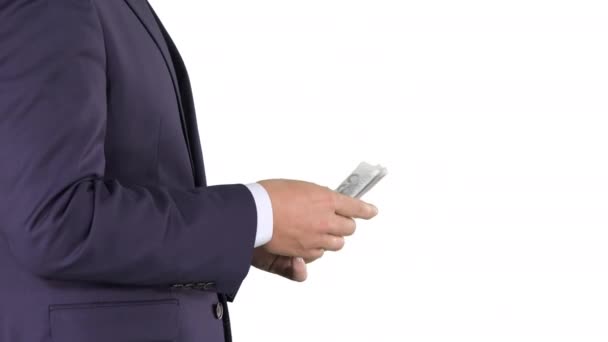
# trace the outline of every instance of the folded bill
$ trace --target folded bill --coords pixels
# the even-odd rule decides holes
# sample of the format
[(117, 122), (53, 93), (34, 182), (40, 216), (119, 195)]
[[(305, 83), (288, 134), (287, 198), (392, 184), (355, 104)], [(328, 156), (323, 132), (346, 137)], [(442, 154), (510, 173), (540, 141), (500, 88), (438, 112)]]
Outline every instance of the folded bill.
[(387, 175), (387, 169), (380, 165), (375, 165), (375, 166), (365, 162), (361, 162), (358, 166), (340, 185), (336, 190), (338, 192), (351, 197), (360, 198), (378, 183), (381, 179)]

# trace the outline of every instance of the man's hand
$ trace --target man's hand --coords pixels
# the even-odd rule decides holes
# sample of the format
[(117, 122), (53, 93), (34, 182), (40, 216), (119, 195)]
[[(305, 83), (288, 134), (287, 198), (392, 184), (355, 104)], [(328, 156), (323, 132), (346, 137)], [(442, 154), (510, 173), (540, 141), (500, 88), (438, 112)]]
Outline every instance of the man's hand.
[(289, 257), (272, 254), (260, 247), (254, 250), (252, 265), (257, 268), (286, 278), (294, 281), (301, 282), (305, 281), (307, 277), (307, 268), (303, 259), (298, 257)]
[[(328, 188), (306, 182), (291, 180), (265, 180), (259, 182), (267, 191), (271, 200), (273, 211), (273, 236), (271, 241), (261, 248), (268, 254), (289, 257), (302, 257), (307, 262), (311, 262), (321, 257), (325, 251), (337, 251), (343, 248), (345, 242), (343, 237), (352, 235), (355, 231), (356, 226), (354, 218), (371, 219), (377, 214), (377, 210), (374, 206), (359, 200), (338, 193)], [(291, 262), (287, 257), (278, 262), (284, 263)]]

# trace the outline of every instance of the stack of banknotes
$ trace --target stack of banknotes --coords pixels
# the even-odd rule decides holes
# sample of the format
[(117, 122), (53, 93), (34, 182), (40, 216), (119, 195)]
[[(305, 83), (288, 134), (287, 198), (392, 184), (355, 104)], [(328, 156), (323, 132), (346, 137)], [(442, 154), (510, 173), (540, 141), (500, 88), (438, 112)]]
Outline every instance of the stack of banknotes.
[(375, 165), (375, 166), (365, 162), (361, 162), (358, 166), (339, 186), (336, 191), (345, 195), (356, 198), (360, 198), (378, 183), (383, 178), (387, 175), (387, 169), (380, 165)]

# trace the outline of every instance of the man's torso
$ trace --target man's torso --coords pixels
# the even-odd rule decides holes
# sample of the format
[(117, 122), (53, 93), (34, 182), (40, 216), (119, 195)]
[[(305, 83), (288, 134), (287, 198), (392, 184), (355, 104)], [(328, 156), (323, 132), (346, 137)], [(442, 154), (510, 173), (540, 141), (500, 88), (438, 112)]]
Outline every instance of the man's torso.
[[(187, 189), (205, 185), (203, 165), (189, 85), (178, 55), (171, 56), (171, 49), (145, 0), (91, 0), (103, 30), (107, 64), (107, 122), (105, 144), (105, 176), (118, 180), (125, 184), (156, 185)], [(137, 288), (45, 280), (31, 275), (13, 257), (5, 240), (0, 238), (0, 342), (116, 342), (177, 341), (182, 342), (223, 341), (226, 315), (222, 315), (222, 304), (216, 293), (178, 288)], [(83, 2), (82, 6), (88, 6), (88, 0), (58, 0), (62, 1)]]

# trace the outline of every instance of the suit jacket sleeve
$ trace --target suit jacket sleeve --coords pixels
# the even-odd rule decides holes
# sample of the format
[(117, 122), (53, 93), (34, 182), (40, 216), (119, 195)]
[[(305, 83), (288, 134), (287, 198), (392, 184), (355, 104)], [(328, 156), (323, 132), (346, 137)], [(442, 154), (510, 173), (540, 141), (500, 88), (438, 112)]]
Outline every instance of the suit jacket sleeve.
[(42, 277), (61, 280), (99, 282), (130, 285), (158, 285), (213, 280), (220, 292), (234, 295), (249, 270), (256, 231), (256, 206), (250, 191), (243, 185), (227, 185), (181, 190), (162, 187), (127, 185), (104, 176), (104, 145), (107, 110), (104, 38), (97, 15), (91, 3), (85, 0), (28, 1), (11, 1), (0, 7), (0, 231), (10, 246), (11, 252), (26, 269)]

